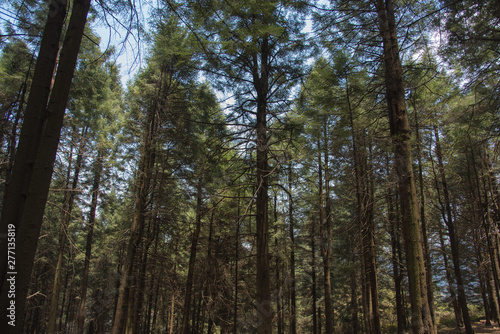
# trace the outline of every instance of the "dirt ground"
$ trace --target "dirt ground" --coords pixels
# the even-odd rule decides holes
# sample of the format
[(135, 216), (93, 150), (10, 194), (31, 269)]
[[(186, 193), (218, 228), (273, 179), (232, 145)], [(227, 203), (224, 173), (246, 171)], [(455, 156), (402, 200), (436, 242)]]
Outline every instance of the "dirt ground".
[[(486, 326), (484, 325), (484, 321), (480, 322), (477, 322), (473, 324), (473, 330), (474, 328), (476, 334), (500, 334), (500, 328), (498, 325)], [(465, 330), (461, 329), (456, 329), (449, 328), (451, 329), (442, 329), (437, 332), (440, 334), (458, 334), (465, 333)]]

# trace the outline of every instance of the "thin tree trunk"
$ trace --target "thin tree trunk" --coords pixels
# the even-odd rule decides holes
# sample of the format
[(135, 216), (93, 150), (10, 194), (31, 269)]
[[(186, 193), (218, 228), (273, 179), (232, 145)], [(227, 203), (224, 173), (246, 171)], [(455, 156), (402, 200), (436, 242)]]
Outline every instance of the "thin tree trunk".
[(193, 281), (197, 251), (197, 246), (201, 227), (202, 185), (201, 180), (198, 180), (197, 191), (196, 221), (195, 230), (192, 237), (189, 263), (187, 280), (186, 285), (186, 289), (184, 301), (183, 311), (182, 326), (181, 333), (185, 334), (189, 334), (190, 332), (189, 324), (191, 308), (192, 293)]
[(419, 177), (420, 205), (420, 214), (423, 243), (423, 251), (425, 260), (426, 278), (428, 301), (433, 324), (436, 325), (434, 302), (434, 292), (430, 253), (429, 249), (427, 229), (427, 222), (425, 208), (425, 198), (422, 159), (422, 145), (420, 137), (420, 129), (417, 109), (414, 102), (415, 125), (415, 129), (417, 148), (418, 173)]
[(366, 279), (365, 293), (363, 294), (366, 299), (365, 304), (365, 314), (368, 318), (368, 327), (371, 333), (381, 334), (379, 303), (378, 305), (378, 285), (376, 271), (376, 259), (374, 233), (373, 200), (374, 202), (373, 189), (370, 183), (372, 178), (371, 172), (369, 171), (366, 151), (366, 147), (359, 147), (363, 137), (367, 135), (363, 129), (361, 135), (359, 130), (355, 128), (354, 119), (354, 112), (351, 105), (350, 96), (349, 83), (346, 75), (346, 96), (348, 104), (352, 141), (355, 176), (356, 183), (357, 213), (361, 235), (364, 265), (363, 266)]
[(79, 176), (83, 160), (83, 152), (85, 144), (85, 139), (87, 128), (83, 128), (80, 137), (80, 145), (78, 149), (78, 153), (74, 171), (73, 181), (70, 189), (68, 189), (68, 195), (63, 207), (62, 220), (60, 231), (58, 254), (52, 292), (47, 331), (51, 333), (55, 331), (60, 289), (61, 289), (60, 282), (63, 266), (65, 246), (67, 237), (68, 229), (72, 216), (72, 211), (77, 188), (79, 180)]
[(481, 231), (476, 230), (474, 233), (474, 242), (476, 257), (477, 275), (478, 275), (480, 291), (483, 302), (483, 306), (485, 314), (485, 326), (491, 326), (491, 322), (492, 314), (487, 294), (487, 274), (485, 275), (484, 267), (484, 263), (482, 254)]
[(256, 224), (257, 228), (256, 237), (257, 248), (256, 261), (256, 303), (258, 319), (257, 324), (257, 334), (272, 334), (272, 326), (273, 312), (271, 306), (269, 249), (268, 197), (269, 177), (268, 154), (269, 149), (267, 121), (267, 102), (269, 91), (268, 75), (270, 70), (269, 65), (269, 37), (265, 37), (262, 42), (260, 57), (260, 63), (255, 56), (254, 63), (255, 73), (253, 73), (254, 83), (256, 89), (257, 101), (256, 130), (257, 135), (256, 146), (257, 183), (256, 200)]
[[(282, 288), (282, 284), (280, 275), (281, 267), (281, 263), (279, 253), (279, 242), (278, 237), (275, 237), (275, 249), (277, 256), (275, 257), (276, 265), (276, 287), (277, 291), (276, 295), (277, 315), (277, 334), (283, 334), (283, 306), (281, 300)], [(277, 197), (275, 194), (274, 199), (274, 207), (273, 205), (274, 217), (275, 231), (276, 235), (279, 235), (278, 219), (277, 202)]]
[(289, 162), (288, 171), (288, 196), (289, 206), (288, 210), (289, 218), (289, 234), (291, 246), (290, 255), (290, 273), (291, 277), (290, 288), (290, 299), (291, 297), (290, 306), (290, 334), (296, 334), (297, 330), (296, 325), (297, 318), (296, 305), (296, 284), (295, 261), (295, 241), (293, 208), (292, 185), (293, 176), (292, 173), (292, 162)]
[(452, 254), (452, 260), (457, 284), (458, 296), (458, 300), (460, 307), (465, 328), (467, 334), (474, 334), (470, 318), (465, 294), (465, 290), (460, 265), (460, 261), (457, 237), (456, 238), (455, 225), (452, 215), (450, 198), (448, 189), (448, 185), (445, 174), (438, 130), (436, 126), (434, 126), (434, 131), (436, 142), (435, 152), (437, 157), (438, 169), (441, 179), (441, 184), (443, 191), (444, 203), (444, 207), (446, 214), (443, 218), (447, 226)]
[(93, 239), (93, 235), (98, 202), (100, 182), (104, 163), (103, 157), (104, 153), (103, 149), (99, 149), (97, 157), (94, 163), (94, 178), (91, 193), (91, 204), (87, 227), (88, 229), (83, 275), (82, 276), (82, 288), (80, 298), (80, 305), (77, 317), (78, 329), (77, 334), (83, 334), (84, 328), (85, 315), (89, 273)]
[(350, 319), (352, 334), (356, 334), (360, 331), (360, 326), (358, 316), (358, 283), (357, 285), (358, 277), (358, 270), (355, 265), (357, 257), (355, 247), (356, 249), (355, 234), (350, 232), (349, 245), (350, 249), (351, 259), (350, 258), (352, 268), (350, 269), (351, 285), (351, 301), (350, 305), (351, 311), (351, 321)]
[(313, 334), (318, 334), (318, 322), (316, 304), (317, 306), (317, 291), (316, 268), (316, 244), (315, 240), (316, 232), (316, 220), (317, 219), (313, 218), (311, 224), (311, 230), (310, 234), (311, 242), (311, 253), (312, 257), (311, 262), (311, 266), (312, 270), (311, 275), (312, 285), (311, 283), (312, 295), (312, 312), (313, 330)]
[[(330, 334), (334, 333), (334, 324), (333, 303), (331, 295), (331, 268), (332, 246), (332, 225), (329, 183), (328, 157), (326, 120), (324, 123), (324, 138), (325, 142), (324, 153), (324, 162), (321, 161), (321, 153), (319, 153), (318, 161), (319, 165), (319, 184), (320, 226), (320, 233), (322, 240), (321, 245), (321, 249), (323, 261), (324, 292), (325, 314), (325, 333)], [(323, 174), (323, 170), (322, 163), (324, 164), (324, 177)], [(319, 139), (318, 141), (318, 149), (319, 147)]]
[(386, 98), (388, 106), (389, 122), (395, 157), (395, 165), (397, 173), (402, 213), (402, 224), (405, 243), (409, 282), (412, 316), (412, 326), (414, 334), (428, 333), (435, 334), (436, 330), (432, 320), (427, 294), (426, 276), (424, 258), (422, 247), (422, 233), (419, 218), (415, 180), (413, 174), (411, 144), (411, 128), (409, 124), (405, 101), (402, 69), (398, 46), (395, 15), (392, 0), (374, 0), (378, 14), (379, 30), (383, 41), (385, 73)]
[[(112, 329), (112, 334), (120, 334), (124, 333), (129, 308), (129, 304), (131, 297), (130, 291), (131, 281), (135, 279), (133, 275), (135, 272), (135, 261), (137, 250), (139, 249), (143, 233), (150, 189), (151, 180), (155, 158), (155, 139), (158, 125), (157, 114), (158, 101), (155, 102), (148, 112), (144, 133), (143, 150), (138, 171), (138, 177), (133, 220), (130, 232), (131, 233), (124, 262), (122, 275), (120, 281), (114, 319)], [(162, 91), (161, 84), (157, 91), (157, 99)]]
[(388, 184), (387, 197), (389, 232), (391, 241), (393, 276), (395, 286), (396, 312), (398, 333), (403, 333), (406, 329), (404, 314), (404, 307), (402, 295), (402, 288), (401, 286), (402, 276), (400, 272), (400, 264), (398, 252), (400, 248), (398, 221), (396, 215), (392, 197), (393, 197), (391, 186)]
[(494, 312), (496, 318), (500, 318), (500, 268), (499, 263), (498, 254), (495, 250), (498, 248), (494, 245), (494, 239), (491, 232), (492, 227), (491, 216), (488, 207), (488, 198), (486, 190), (484, 192), (484, 203), (481, 190), (481, 186), (475, 155), (474, 145), (469, 137), (468, 160), (468, 166), (472, 166), (470, 181), (473, 186), (474, 190), (472, 193), (476, 205), (478, 210), (477, 216), (480, 217), (482, 226), (484, 231), (484, 235), (486, 242), (486, 247), (488, 251), (492, 281), (489, 282), (489, 286), (491, 291), (491, 299), (493, 300), (492, 309)]
[(240, 226), (241, 228), (240, 221), (240, 192), (238, 189), (237, 212), (237, 221), (236, 232), (235, 255), (235, 278), (234, 283), (235, 287), (233, 312), (234, 314), (233, 326), (233, 330), (234, 334), (237, 334), (238, 328), (238, 297), (239, 287), (238, 285), (239, 281), (238, 277), (239, 271), (239, 259), (240, 237)]

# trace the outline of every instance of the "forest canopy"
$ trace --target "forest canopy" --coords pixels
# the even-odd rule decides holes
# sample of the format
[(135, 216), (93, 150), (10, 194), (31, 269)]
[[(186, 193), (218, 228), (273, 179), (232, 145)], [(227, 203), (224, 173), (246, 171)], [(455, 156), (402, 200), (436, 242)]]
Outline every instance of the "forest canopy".
[[(379, 0), (257, 0), (111, 1), (72, 0), (29, 1), (9, 0), (0, 4), (0, 246), (1, 314), (0, 327), (7, 333), (279, 333), (401, 333), (430, 334), (458, 332), (485, 333), (500, 330), (500, 1), (440, 0), (411, 1)], [(124, 51), (133, 61), (123, 63)]]

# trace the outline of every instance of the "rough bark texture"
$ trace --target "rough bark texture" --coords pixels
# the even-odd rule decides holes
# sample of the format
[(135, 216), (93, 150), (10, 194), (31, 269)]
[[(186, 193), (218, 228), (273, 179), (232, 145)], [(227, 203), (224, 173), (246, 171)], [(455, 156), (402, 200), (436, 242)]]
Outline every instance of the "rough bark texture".
[[(20, 139), (11, 176), (7, 178), (7, 182), (4, 200), (3, 202), (0, 239), (0, 250), (1, 254), (7, 254), (7, 232), (9, 224), (13, 224), (17, 230), (23, 210), (30, 179), (37, 153), (37, 149), (43, 130), (43, 126), (46, 115), (46, 107), (48, 102), (59, 46), (64, 20), (66, 16), (66, 6), (60, 6), (56, 0), (52, 0), (50, 4), (50, 11), (44, 29), (39, 52), (36, 63), (30, 92), (24, 116)], [(3, 256), (0, 259), (0, 280), (2, 288), (7, 272), (7, 257)], [(7, 328), (6, 320), (3, 316), (0, 322), (0, 327)]]
[(411, 138), (411, 130), (406, 109), (401, 62), (399, 54), (394, 10), (392, 0), (374, 0), (378, 14), (379, 31), (383, 41), (383, 51), (385, 70), (386, 99), (388, 104), (390, 130), (394, 148), (395, 164), (397, 174), (401, 206), (403, 234), (406, 248), (406, 258), (408, 271), (412, 317), (413, 333), (436, 333), (436, 329), (433, 323), (428, 302), (426, 280), (426, 276), (422, 246), (421, 230), (418, 211), (417, 197), (412, 165)]
[[(35, 157), (29, 154), (19, 159), (18, 166), (14, 167), (13, 174), (17, 168), (21, 170), (18, 174), (23, 176), (20, 197), (13, 196), (19, 200), (24, 199), (24, 206), (16, 207), (15, 211), (12, 216), (12, 221), (18, 222), (16, 256), (17, 268), (16, 293), (16, 316), (19, 325), (15, 327), (14, 332), (19, 333), (22, 329), (20, 323), (24, 316), (25, 298), (27, 294), (36, 250), (40, 233), (46, 201), (52, 176), (53, 168), (71, 84), (90, 5), (90, 0), (74, 1), (72, 13), (63, 45), (54, 85), (44, 117), (34, 116), (36, 120), (31, 123), (33, 131), (38, 132), (42, 126), (43, 130), (36, 152)], [(2, 308), (8, 304), (6, 289), (8, 284), (4, 284), (0, 304)], [(20, 139), (19, 145), (34, 145), (29, 136)], [(31, 177), (24, 171), (32, 164)], [(9, 217), (4, 223), (11, 221)], [(29, 142), (22, 144), (23, 140)], [(12, 326), (7, 329), (12, 330)]]

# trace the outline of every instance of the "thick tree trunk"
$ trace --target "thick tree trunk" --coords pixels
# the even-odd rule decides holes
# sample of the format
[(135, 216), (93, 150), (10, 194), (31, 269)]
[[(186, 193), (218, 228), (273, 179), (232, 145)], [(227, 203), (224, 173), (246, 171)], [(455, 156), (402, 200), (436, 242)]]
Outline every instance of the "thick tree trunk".
[[(48, 103), (56, 61), (60, 45), (60, 40), (67, 9), (64, 3), (59, 4), (60, 1), (52, 0), (50, 4), (50, 9), (44, 29), (34, 72), (28, 101), (24, 115), (23, 125), (11, 177), (7, 176), (7, 181), (2, 210), (2, 219), (0, 225), (0, 254), (7, 254), (7, 234), (9, 225), (13, 225), (18, 230), (26, 198), (36, 156), (46, 117), (46, 107)], [(0, 259), (0, 286), (3, 292), (3, 285), (8, 271), (13, 271), (7, 269), (7, 257), (3, 255)], [(6, 316), (1, 318), (0, 323), (0, 328), (8, 328)]]
[(395, 15), (392, 0), (374, 0), (377, 9), (380, 34), (383, 40), (385, 75), (386, 96), (388, 107), (390, 130), (394, 147), (396, 172), (397, 172), (402, 214), (402, 224), (406, 250), (406, 258), (408, 271), (412, 316), (412, 325), (414, 334), (427, 333), (437, 333), (432, 320), (427, 294), (426, 276), (424, 258), (422, 247), (422, 233), (419, 218), (416, 189), (412, 166), (411, 139), (411, 132), (405, 102), (405, 93), (403, 83), (402, 69), (397, 38)]
[[(38, 133), (43, 127), (43, 135), (39, 138), (40, 144), (36, 145), (37, 140), (31, 141), (32, 137), (21, 137), (19, 145), (34, 145), (37, 149), (35, 154), (29, 149), (30, 153), (19, 159), (18, 167), (14, 166), (13, 172), (21, 177), (20, 183), (13, 182), (18, 179), (13, 177), (12, 187), (18, 186), (21, 192), (18, 197), (14, 194), (14, 201), (19, 200), (25, 204), (20, 206), (13, 205), (14, 213), (6, 215), (11, 218), (2, 219), (2, 224), (17, 224), (16, 271), (16, 316), (19, 325), (15, 329), (15, 333), (22, 330), (20, 323), (24, 317), (25, 298), (27, 294), (35, 255), (43, 219), (43, 215), (50, 185), (55, 158), (72, 79), (76, 65), (78, 53), (90, 5), (91, 0), (80, 0), (74, 2), (72, 13), (63, 45), (54, 85), (47, 108), (47, 113), (42, 117), (36, 114), (31, 131)], [(2, 308), (6, 309), (9, 301), (7, 294), (9, 285), (4, 282), (0, 304)], [(32, 171), (31, 176), (26, 172), (26, 168)], [(2, 327), (11, 331), (13, 327)], [(21, 141), (28, 141), (28, 143), (21, 144)], [(17, 167), (21, 170), (16, 172)]]
[(93, 235), (98, 202), (100, 183), (104, 162), (103, 157), (104, 153), (104, 149), (98, 149), (98, 154), (94, 164), (94, 171), (93, 182), (91, 192), (91, 204), (87, 227), (88, 229), (83, 275), (82, 276), (82, 288), (80, 296), (80, 304), (77, 317), (78, 330), (77, 334), (83, 334), (84, 328), (85, 315), (89, 273), (93, 239)]

